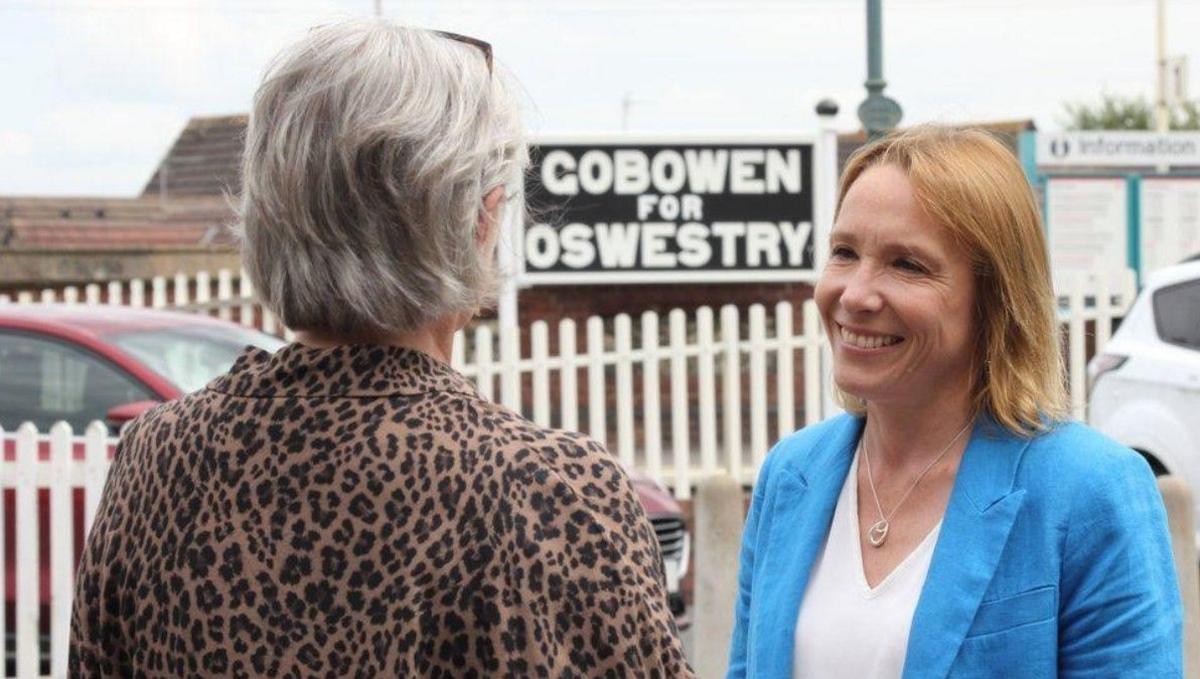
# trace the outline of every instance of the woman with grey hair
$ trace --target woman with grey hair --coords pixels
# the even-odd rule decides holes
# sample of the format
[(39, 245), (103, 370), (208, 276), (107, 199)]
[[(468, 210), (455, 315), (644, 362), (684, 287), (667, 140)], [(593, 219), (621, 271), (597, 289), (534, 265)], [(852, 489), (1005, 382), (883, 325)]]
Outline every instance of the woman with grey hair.
[(194, 394), (156, 408), (132, 423), (122, 439), (79, 570), (71, 637), (72, 676), (150, 675), (487, 677), (690, 676), (667, 604), (657, 541), (624, 472), (602, 447), (578, 434), (546, 430), (485, 399), (448, 364), (454, 333), (495, 296), (496, 246), (502, 211), (521, 209), (519, 182), (528, 158), (515, 103), (486, 43), (471, 38), (367, 21), (318, 28), (277, 58), (256, 95), (247, 130), (239, 227), (246, 269), (265, 306), (297, 332), (297, 341), (274, 355), (249, 348), (228, 373)]

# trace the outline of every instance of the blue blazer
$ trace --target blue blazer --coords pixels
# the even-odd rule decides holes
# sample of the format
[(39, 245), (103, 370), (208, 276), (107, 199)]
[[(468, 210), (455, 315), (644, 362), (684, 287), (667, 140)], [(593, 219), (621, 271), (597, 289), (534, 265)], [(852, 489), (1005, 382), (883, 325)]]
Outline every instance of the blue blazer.
[[(904, 679), (954, 677), (1179, 677), (1182, 673), (1182, 609), (1163, 504), (1149, 467), (1139, 455), (1078, 423), (1065, 423), (1031, 439), (1017, 437), (984, 416), (978, 421), (961, 462), (926, 579), (914, 613), (903, 674)], [(743, 535), (729, 677), (791, 678), (796, 621), (812, 567), (827, 537), (838, 495), (847, 476), (864, 419), (843, 414), (787, 437), (774, 447), (760, 470)]]

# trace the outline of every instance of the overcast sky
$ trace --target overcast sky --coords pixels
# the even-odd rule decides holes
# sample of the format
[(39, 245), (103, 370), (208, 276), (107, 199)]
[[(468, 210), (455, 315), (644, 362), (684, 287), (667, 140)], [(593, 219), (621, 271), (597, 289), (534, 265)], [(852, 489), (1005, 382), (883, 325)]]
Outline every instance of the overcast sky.
[[(865, 0), (383, 0), (384, 15), (404, 22), (478, 36), (493, 43), (497, 60), (513, 71), (528, 93), (528, 123), (533, 132), (618, 131), (622, 125), (622, 98), (630, 97), (628, 129), (647, 131), (811, 130), (815, 102), (829, 96), (841, 104), (840, 129), (858, 128), (854, 110), (865, 95)], [(0, 0), (0, 195), (135, 195), (190, 116), (244, 112), (268, 59), (311, 25), (373, 13), (374, 0)], [(1063, 101), (1097, 100), (1102, 92), (1152, 96), (1154, 83), (1155, 0), (883, 0), (886, 90), (905, 107), (905, 123), (1033, 118), (1041, 130), (1061, 129)], [(1167, 0), (1169, 53), (1188, 55), (1199, 71), (1200, 1)]]

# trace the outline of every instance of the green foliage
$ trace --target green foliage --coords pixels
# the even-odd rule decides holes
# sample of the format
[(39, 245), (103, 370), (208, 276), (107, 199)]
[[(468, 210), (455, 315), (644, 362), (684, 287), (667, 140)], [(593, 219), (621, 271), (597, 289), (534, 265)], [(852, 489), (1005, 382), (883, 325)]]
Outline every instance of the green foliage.
[[(1126, 97), (1112, 94), (1103, 94), (1099, 104), (1077, 103), (1064, 104), (1065, 116), (1061, 123), (1069, 130), (1151, 130), (1154, 126), (1154, 107), (1147, 98), (1139, 96)], [(1200, 101), (1186, 101), (1171, 110), (1170, 130), (1200, 130)]]

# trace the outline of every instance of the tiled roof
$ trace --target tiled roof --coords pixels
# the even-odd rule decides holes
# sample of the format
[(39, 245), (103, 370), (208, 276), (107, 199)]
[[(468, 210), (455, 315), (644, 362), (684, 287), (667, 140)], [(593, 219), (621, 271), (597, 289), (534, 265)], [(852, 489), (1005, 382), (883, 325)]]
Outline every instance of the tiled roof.
[(240, 162), (248, 116), (238, 115), (191, 118), (142, 191), (142, 197), (166, 195), (170, 199), (181, 196), (219, 196), (225, 193), (237, 193), (240, 181)]
[(233, 243), (227, 228), (233, 214), (223, 199), (197, 199), (160, 203), (157, 199), (69, 198), (0, 197), (0, 250), (117, 250), (168, 247), (228, 247)]

